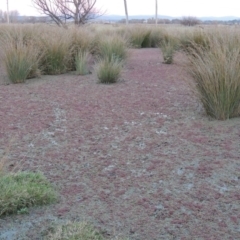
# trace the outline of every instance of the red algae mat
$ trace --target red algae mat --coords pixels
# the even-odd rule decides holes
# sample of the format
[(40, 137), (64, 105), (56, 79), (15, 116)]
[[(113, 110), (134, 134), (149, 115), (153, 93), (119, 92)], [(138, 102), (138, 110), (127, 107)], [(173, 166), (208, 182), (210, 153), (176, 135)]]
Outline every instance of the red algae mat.
[(169, 239), (190, 240), (194, 239), (205, 240), (227, 239), (232, 240), (240, 239), (240, 119), (236, 118), (226, 121), (219, 121), (208, 118), (203, 109), (188, 87), (185, 80), (189, 77), (181, 63), (184, 56), (177, 53), (175, 63), (171, 65), (163, 64), (159, 49), (131, 49), (120, 82), (112, 85), (97, 84), (95, 75), (79, 76), (72, 74), (56, 76), (44, 76), (40, 79), (29, 80), (24, 84), (0, 85), (0, 157), (8, 150), (8, 167), (43, 172), (59, 193), (59, 201), (53, 205), (29, 209), (29, 214), (8, 216), (0, 218), (0, 239), (40, 239), (52, 222), (61, 223), (68, 220), (75, 221), (87, 220), (100, 229), (109, 237), (124, 236), (134, 240), (150, 240)]

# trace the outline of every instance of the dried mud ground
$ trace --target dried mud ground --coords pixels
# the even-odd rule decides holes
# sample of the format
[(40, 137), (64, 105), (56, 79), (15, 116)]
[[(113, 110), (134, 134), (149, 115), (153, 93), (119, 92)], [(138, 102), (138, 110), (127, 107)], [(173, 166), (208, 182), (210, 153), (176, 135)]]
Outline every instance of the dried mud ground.
[(240, 239), (240, 119), (236, 118), (226, 121), (217, 121), (208, 118), (188, 87), (185, 82), (188, 76), (182, 64), (183, 55), (177, 54), (174, 65), (163, 65), (159, 49), (130, 50), (130, 55), (124, 69), (121, 81), (113, 85), (96, 84), (96, 78), (94, 74), (82, 77), (71, 74), (56, 76), (44, 76), (40, 79), (29, 80), (26, 84), (6, 85), (6, 74), (1, 70), (2, 85), (0, 85), (0, 153), (2, 157), (8, 148), (8, 168), (17, 168), (21, 166), (21, 170), (42, 171), (59, 192), (59, 202), (53, 205), (30, 209), (29, 215), (16, 215), (0, 218), (0, 239), (41, 239), (48, 227), (53, 223), (62, 223), (68, 220), (76, 221), (87, 220), (103, 231), (106, 236), (124, 236), (134, 240), (184, 239), (215, 240), (223, 239), (233, 240)]

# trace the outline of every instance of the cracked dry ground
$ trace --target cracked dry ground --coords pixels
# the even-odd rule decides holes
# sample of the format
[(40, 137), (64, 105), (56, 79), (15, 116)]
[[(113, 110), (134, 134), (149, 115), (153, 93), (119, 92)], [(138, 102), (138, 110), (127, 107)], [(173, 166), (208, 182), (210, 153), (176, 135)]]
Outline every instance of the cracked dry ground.
[(63, 222), (67, 220), (88, 220), (110, 236), (125, 236), (132, 240), (184, 239), (215, 240), (224, 239), (235, 240), (240, 238), (240, 118), (224, 121), (217, 121), (208, 118), (184, 81), (189, 77), (182, 65), (183, 55), (177, 54), (175, 64), (164, 66), (159, 49), (130, 50), (130, 56), (127, 62), (120, 82), (113, 85), (96, 84), (96, 77), (92, 75), (82, 77), (71, 74), (56, 76), (44, 76), (40, 79), (31, 80), (24, 84), (0, 85), (0, 144), (1, 155), (10, 146), (7, 163), (13, 167), (21, 165), (23, 170), (41, 170), (54, 185), (60, 194), (59, 203), (49, 206), (30, 209), (29, 215), (17, 215), (0, 218), (0, 239), (41, 239), (41, 235), (51, 222)]

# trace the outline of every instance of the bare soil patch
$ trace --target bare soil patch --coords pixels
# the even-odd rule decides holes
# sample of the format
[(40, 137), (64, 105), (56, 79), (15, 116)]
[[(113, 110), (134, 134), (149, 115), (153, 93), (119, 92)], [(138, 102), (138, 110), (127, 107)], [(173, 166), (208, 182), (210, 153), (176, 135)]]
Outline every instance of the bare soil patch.
[[(133, 240), (186, 239), (240, 239), (240, 118), (224, 121), (210, 120), (183, 80), (188, 77), (181, 63), (184, 56), (177, 54), (175, 64), (165, 65), (158, 49), (131, 50), (121, 81), (113, 85), (96, 84), (95, 75), (79, 76), (72, 74), (56, 76), (44, 76), (40, 79), (30, 80), (25, 84), (0, 85), (0, 157), (12, 142), (8, 158), (9, 169), (21, 165), (23, 170), (42, 171), (58, 190), (60, 195), (58, 203), (50, 206), (31, 209), (28, 215), (9, 216), (0, 219), (0, 239), (41, 239), (44, 231), (54, 222), (63, 222), (67, 220), (86, 220), (105, 231), (106, 236), (126, 236)], [(2, 70), (1, 83), (6, 78)]]

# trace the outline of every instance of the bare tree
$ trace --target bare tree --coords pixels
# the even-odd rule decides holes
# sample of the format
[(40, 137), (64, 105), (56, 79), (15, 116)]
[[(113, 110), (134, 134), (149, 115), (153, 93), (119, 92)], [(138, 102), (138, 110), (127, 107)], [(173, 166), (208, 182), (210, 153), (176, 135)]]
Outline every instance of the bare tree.
[(65, 26), (67, 21), (68, 20), (72, 19), (76, 25), (85, 24), (88, 20), (93, 19), (103, 14), (98, 10), (95, 9), (95, 5), (97, 1), (98, 0), (32, 0), (32, 2), (37, 10), (41, 13), (42, 13), (50, 17), (57, 25), (61, 26)]
[(127, 4), (127, 0), (124, 0), (125, 13), (126, 17), (126, 22), (127, 26), (129, 21), (128, 20), (128, 13)]

